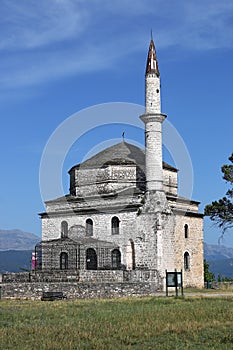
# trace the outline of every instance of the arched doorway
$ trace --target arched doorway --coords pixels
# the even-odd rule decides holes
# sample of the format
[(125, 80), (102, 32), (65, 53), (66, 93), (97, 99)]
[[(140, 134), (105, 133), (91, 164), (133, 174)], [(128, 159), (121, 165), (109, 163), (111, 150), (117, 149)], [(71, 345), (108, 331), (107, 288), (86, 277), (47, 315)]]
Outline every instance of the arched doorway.
[(119, 250), (120, 249), (114, 249), (112, 252), (111, 256), (112, 258), (112, 268), (115, 269), (120, 269), (121, 267), (121, 254)]
[(63, 270), (67, 270), (68, 268), (68, 254), (66, 252), (62, 252), (60, 255), (60, 269)]
[(86, 251), (86, 269), (89, 270), (97, 270), (97, 256), (96, 251), (92, 248), (88, 248)]

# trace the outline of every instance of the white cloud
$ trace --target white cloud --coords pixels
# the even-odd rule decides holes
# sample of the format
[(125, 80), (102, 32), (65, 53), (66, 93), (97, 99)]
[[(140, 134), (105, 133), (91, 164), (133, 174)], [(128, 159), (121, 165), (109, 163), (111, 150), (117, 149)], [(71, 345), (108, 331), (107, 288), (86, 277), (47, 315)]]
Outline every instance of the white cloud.
[(15, 56), (9, 61), (5, 63), (5, 67), (2, 67), (4, 71), (9, 73), (0, 75), (0, 86), (4, 86), (8, 89), (12, 87), (28, 86), (41, 83), (48, 80), (52, 80), (70, 75), (107, 69), (114, 67), (121, 58), (122, 60), (122, 50), (126, 56), (131, 50), (127, 40), (121, 40), (121, 50), (116, 51), (117, 41), (114, 42), (110, 41), (103, 46), (99, 45), (89, 45), (89, 43), (83, 43), (82, 47), (77, 46), (61, 50), (53, 50), (52, 54), (46, 51), (40, 52), (32, 52), (22, 54), (21, 61), (24, 63), (19, 66), (15, 63)]
[[(184, 28), (182, 42), (182, 46), (197, 50), (206, 50), (216, 48), (232, 48), (233, 44), (233, 27), (232, 22), (233, 6), (233, 2), (230, 0), (214, 1), (216, 0), (207, 0), (205, 1), (196, 1), (186, 2), (184, 8)], [(182, 34), (182, 28), (180, 28), (179, 33)]]
[(19, 1), (15, 0), (8, 0), (2, 10), (2, 19), (1, 23), (2, 31), (1, 36), (0, 49), (30, 49), (48, 45), (60, 41), (79, 35), (85, 30), (88, 22), (88, 12), (81, 6), (81, 2), (75, 2), (71, 0), (62, 1), (56, 0), (49, 0), (31, 1), (23, 0)]
[(145, 40), (149, 40), (150, 30), (152, 26), (156, 40), (160, 49), (177, 46), (185, 50), (207, 50), (215, 48), (233, 48), (233, 27), (231, 18), (233, 11), (233, 2), (229, 0), (191, 0), (187, 1), (183, 0), (146, 0), (117, 0), (113, 1), (105, 0), (42, 0), (38, 1), (30, 0), (2, 0), (0, 7), (0, 50), (1, 56), (0, 77), (0, 85), (4, 88), (33, 85), (64, 76), (92, 70), (97, 70), (116, 65), (119, 60), (145, 48)]

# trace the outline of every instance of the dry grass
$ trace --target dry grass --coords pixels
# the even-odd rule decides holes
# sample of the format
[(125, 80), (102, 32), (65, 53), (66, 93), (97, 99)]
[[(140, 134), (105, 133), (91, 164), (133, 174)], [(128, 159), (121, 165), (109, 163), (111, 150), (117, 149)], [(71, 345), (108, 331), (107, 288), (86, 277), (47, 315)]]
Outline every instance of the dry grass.
[(115, 349), (197, 349), (233, 349), (233, 298), (210, 298), (134, 298), (106, 300), (60, 301), (56, 302), (14, 301), (1, 300), (0, 305), (0, 349), (41, 349), (58, 349), (97, 350), (104, 349), (108, 350)]

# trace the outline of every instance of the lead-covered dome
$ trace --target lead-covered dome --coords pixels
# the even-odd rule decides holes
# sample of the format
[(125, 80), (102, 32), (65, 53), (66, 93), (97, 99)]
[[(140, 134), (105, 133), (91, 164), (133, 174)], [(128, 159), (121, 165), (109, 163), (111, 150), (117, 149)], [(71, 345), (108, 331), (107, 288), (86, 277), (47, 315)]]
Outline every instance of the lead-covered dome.
[[(146, 186), (145, 167), (145, 154), (144, 150), (132, 144), (122, 141), (122, 142), (107, 148), (83, 162), (72, 167), (69, 172), (70, 176), (70, 194), (79, 197), (85, 197), (95, 195), (107, 195), (129, 189), (136, 189), (140, 191), (144, 191)], [(165, 163), (163, 163), (164, 172), (166, 172), (166, 178), (168, 178), (168, 172), (175, 180), (174, 176), (177, 171), (175, 168)], [(170, 179), (170, 186), (171, 188), (171, 176)]]
[(145, 157), (144, 151), (140, 148), (136, 146), (123, 141), (122, 142), (107, 148), (85, 161), (71, 168), (69, 172), (70, 176), (70, 194), (83, 197), (97, 194), (100, 195), (108, 194), (118, 192), (130, 188), (137, 188), (141, 190), (145, 190), (145, 175), (144, 171)]

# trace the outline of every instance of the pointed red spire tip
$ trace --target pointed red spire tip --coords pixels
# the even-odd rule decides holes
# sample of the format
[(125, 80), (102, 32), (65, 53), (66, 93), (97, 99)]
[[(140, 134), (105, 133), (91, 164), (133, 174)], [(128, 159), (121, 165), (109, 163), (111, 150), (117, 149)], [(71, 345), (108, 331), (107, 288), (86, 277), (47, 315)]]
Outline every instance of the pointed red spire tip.
[(149, 47), (147, 61), (146, 70), (146, 74), (150, 73), (154, 73), (158, 76), (160, 75), (158, 67), (158, 63), (156, 55), (156, 51), (153, 39), (152, 37), (150, 43)]

